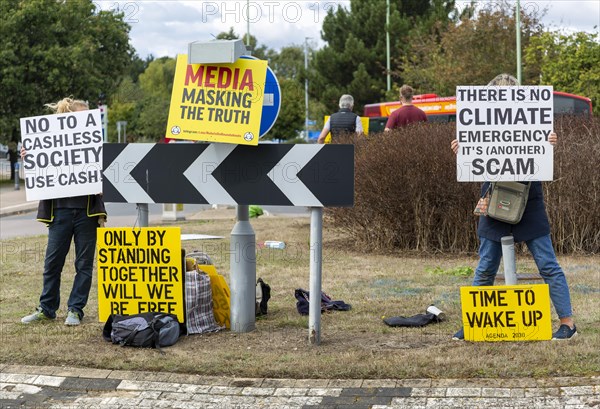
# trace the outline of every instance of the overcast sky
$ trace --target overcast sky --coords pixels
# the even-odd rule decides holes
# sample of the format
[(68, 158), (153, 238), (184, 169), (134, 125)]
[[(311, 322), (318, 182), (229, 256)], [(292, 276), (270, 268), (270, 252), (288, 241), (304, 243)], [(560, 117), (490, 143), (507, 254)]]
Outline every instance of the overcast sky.
[[(328, 9), (334, 8), (338, 5), (348, 6), (350, 1), (317, 1), (311, 0), (283, 1), (257, 0), (243, 1), (224, 0), (218, 1), (158, 1), (142, 0), (132, 1), (94, 0), (95, 4), (104, 10), (114, 10), (118, 7), (125, 15), (125, 19), (131, 26), (131, 41), (139, 56), (144, 58), (151, 53), (154, 57), (169, 56), (174, 57), (179, 53), (187, 53), (187, 43), (194, 41), (208, 41), (221, 32), (228, 31), (231, 26), (240, 37), (247, 32), (247, 15), (250, 15), (250, 33), (258, 38), (259, 44), (265, 44), (270, 48), (279, 49), (283, 46), (295, 44), (300, 46), (308, 36), (313, 47), (320, 48), (323, 44), (320, 38), (321, 25)], [(520, 0), (522, 9), (548, 10), (542, 22), (548, 27), (577, 31), (597, 32), (600, 25), (600, 0), (542, 0), (538, 1)]]

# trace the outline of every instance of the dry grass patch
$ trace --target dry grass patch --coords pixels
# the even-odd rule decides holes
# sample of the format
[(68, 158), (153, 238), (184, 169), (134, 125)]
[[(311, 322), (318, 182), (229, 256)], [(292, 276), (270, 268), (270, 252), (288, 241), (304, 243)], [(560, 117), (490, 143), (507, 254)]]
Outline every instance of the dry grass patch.
[[(477, 260), (475, 255), (458, 256), (417, 254), (368, 254), (343, 248), (344, 236), (330, 229), (324, 230), (323, 290), (334, 298), (352, 304), (352, 311), (323, 314), (322, 319), (322, 345), (312, 348), (308, 343), (308, 318), (298, 315), (295, 307), (294, 288), (309, 286), (309, 218), (262, 217), (252, 221), (257, 241), (282, 240), (288, 244), (286, 250), (258, 249), (257, 274), (272, 286), (272, 295), (268, 316), (258, 319), (256, 332), (237, 334), (228, 331), (215, 334), (184, 337), (163, 356), (152, 350), (121, 348), (101, 340), (102, 323), (97, 322), (97, 286), (93, 286), (83, 325), (77, 328), (64, 327), (65, 303), (74, 273), (71, 256), (63, 274), (63, 305), (56, 322), (29, 326), (20, 325), (19, 319), (35, 307), (40, 293), (45, 237), (1, 241), (2, 269), (0, 280), (0, 363), (38, 364), (133, 370), (172, 371), (185, 373), (247, 377), (353, 378), (531, 377), (597, 374), (600, 362), (600, 257), (560, 257), (569, 281), (580, 336), (571, 342), (473, 343), (451, 341), (451, 336), (460, 326), (459, 286), (470, 284), (472, 278), (464, 275), (466, 268), (474, 268)], [(234, 223), (232, 218), (181, 222), (182, 232), (221, 235), (225, 240), (183, 242), (187, 251), (204, 250), (211, 256), (217, 268), (227, 279), (230, 264), (229, 235)], [(448, 321), (418, 329), (389, 328), (383, 323), (381, 317), (422, 313), (432, 302), (447, 313)], [(519, 271), (536, 271), (533, 261), (527, 255), (518, 255)]]

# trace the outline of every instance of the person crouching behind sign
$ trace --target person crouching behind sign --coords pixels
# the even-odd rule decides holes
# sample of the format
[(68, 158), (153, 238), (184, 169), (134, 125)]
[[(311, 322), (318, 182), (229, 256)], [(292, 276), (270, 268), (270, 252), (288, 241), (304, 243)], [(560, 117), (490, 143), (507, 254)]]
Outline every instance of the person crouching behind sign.
[[(541, 181), (531, 182), (527, 204), (521, 220), (518, 224), (510, 224), (496, 220), (486, 216), (480, 216), (478, 225), (479, 249), (480, 260), (476, 269), (473, 286), (493, 285), (502, 255), (501, 237), (513, 234), (515, 242), (525, 242), (534, 259), (540, 274), (549, 286), (550, 297), (560, 320), (560, 328), (552, 335), (555, 340), (569, 339), (576, 335), (577, 331), (572, 318), (572, 310), (568, 285), (564, 273), (559, 264), (554, 252), (550, 236), (550, 227), (545, 208)], [(509, 74), (500, 74), (490, 82), (487, 86), (514, 86), (519, 85), (518, 80)], [(464, 340), (464, 333), (462, 328), (452, 338), (456, 340)], [(458, 142), (455, 138), (451, 143), (451, 148), (456, 155), (458, 151)], [(549, 137), (549, 142), (554, 146), (557, 142), (557, 135), (553, 132)], [(489, 182), (485, 182), (481, 188), (482, 197), (489, 187)]]
[[(20, 322), (27, 324), (55, 319), (57, 311), (60, 305), (60, 289), (61, 275), (72, 240), (75, 246), (75, 275), (73, 284), (67, 304), (68, 309), (65, 324), (70, 326), (79, 325), (84, 314), (83, 310), (86, 305), (91, 287), (96, 243), (96, 228), (105, 221), (107, 215), (101, 194), (43, 200), (39, 202), (37, 220), (48, 224), (48, 241), (44, 264), (42, 293), (40, 297), (39, 305), (33, 313), (22, 318)], [(55, 113), (75, 112), (89, 109), (88, 104), (84, 101), (65, 98), (54, 104), (45, 105)], [(26, 152), (22, 148), (21, 157), (25, 156)]]

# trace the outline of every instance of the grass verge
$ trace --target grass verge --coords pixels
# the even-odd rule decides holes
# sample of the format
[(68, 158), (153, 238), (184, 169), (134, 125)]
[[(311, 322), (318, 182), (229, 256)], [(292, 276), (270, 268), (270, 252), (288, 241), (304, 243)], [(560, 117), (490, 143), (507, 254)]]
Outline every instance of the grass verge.
[[(257, 329), (250, 333), (238, 334), (227, 331), (208, 335), (185, 336), (162, 356), (155, 350), (123, 348), (105, 342), (101, 336), (103, 324), (97, 321), (97, 287), (94, 282), (83, 325), (74, 328), (64, 326), (65, 306), (74, 273), (71, 251), (63, 274), (61, 310), (56, 321), (44, 324), (27, 326), (20, 324), (20, 318), (34, 309), (41, 291), (45, 236), (0, 241), (2, 270), (0, 280), (0, 363), (88, 367), (111, 369), (160, 371), (244, 377), (339, 378), (434, 378), (579, 376), (599, 373), (600, 362), (600, 257), (560, 257), (560, 262), (567, 275), (580, 336), (568, 342), (476, 343), (451, 341), (451, 335), (461, 326), (459, 287), (471, 283), (469, 271), (477, 264), (475, 255), (452, 256), (437, 254), (366, 254), (344, 248), (345, 237), (326, 227), (324, 232), (323, 271), (323, 290), (335, 299), (352, 304), (352, 311), (328, 313), (322, 316), (322, 345), (315, 347), (308, 344), (308, 317), (300, 316), (295, 309), (294, 289), (309, 287), (309, 218), (262, 217), (252, 222), (257, 242), (282, 239), (287, 245), (285, 250), (257, 249), (257, 277), (261, 277), (273, 287), (268, 316), (257, 319)], [(235, 220), (229, 218), (180, 222), (182, 232), (221, 235), (225, 240), (183, 242), (187, 251), (202, 250), (210, 255), (219, 271), (227, 278), (230, 264), (229, 236)], [(448, 321), (416, 329), (387, 327), (382, 321), (382, 316), (411, 315), (422, 313), (432, 302), (446, 313)], [(518, 271), (536, 271), (534, 262), (528, 255), (518, 254)]]

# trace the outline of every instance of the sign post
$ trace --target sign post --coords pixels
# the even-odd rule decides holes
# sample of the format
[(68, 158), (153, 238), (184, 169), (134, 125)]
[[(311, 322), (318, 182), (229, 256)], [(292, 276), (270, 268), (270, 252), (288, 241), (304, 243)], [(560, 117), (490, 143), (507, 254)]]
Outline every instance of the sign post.
[[(178, 58), (167, 128), (167, 135), (175, 138), (236, 144), (257, 145), (259, 138), (271, 128), (279, 112), (280, 96), (277, 92), (277, 110), (269, 125), (262, 119), (266, 106), (274, 106), (272, 93), (268, 93), (266, 88), (267, 62), (244, 57), (246, 50), (242, 41), (226, 41), (196, 42), (188, 44), (188, 57), (181, 54)], [(231, 250), (236, 256), (231, 259), (232, 300), (231, 305), (231, 329), (236, 332), (251, 332), (255, 326), (254, 306), (256, 275), (255, 235), (249, 220), (249, 208), (247, 204), (239, 204), (237, 211), (237, 222), (231, 234)], [(232, 151), (228, 148), (215, 146), (211, 151), (227, 154)], [(263, 133), (263, 124), (268, 125), (268, 129)], [(279, 86), (275, 78), (275, 83), (279, 92)]]
[(318, 207), (312, 207), (311, 212), (310, 237), (310, 286), (309, 290), (311, 295), (309, 302), (309, 343), (312, 345), (320, 345), (321, 339), (321, 302), (322, 280), (322, 227), (323, 209)]
[[(185, 203), (238, 205), (238, 221), (231, 234), (231, 327), (233, 331), (246, 332), (255, 328), (254, 312), (256, 261), (254, 233), (248, 219), (248, 204), (311, 207), (311, 233), (310, 290), (312, 294), (309, 310), (309, 341), (315, 345), (320, 343), (320, 299), (322, 256), (322, 207), (348, 207), (354, 204), (354, 146), (337, 144), (320, 145), (312, 144), (262, 144), (250, 146), (216, 143), (210, 144), (196, 143), (192, 144), (107, 144), (104, 148), (104, 197), (107, 202), (154, 203)], [(167, 173), (160, 164), (165, 162), (172, 164)]]

